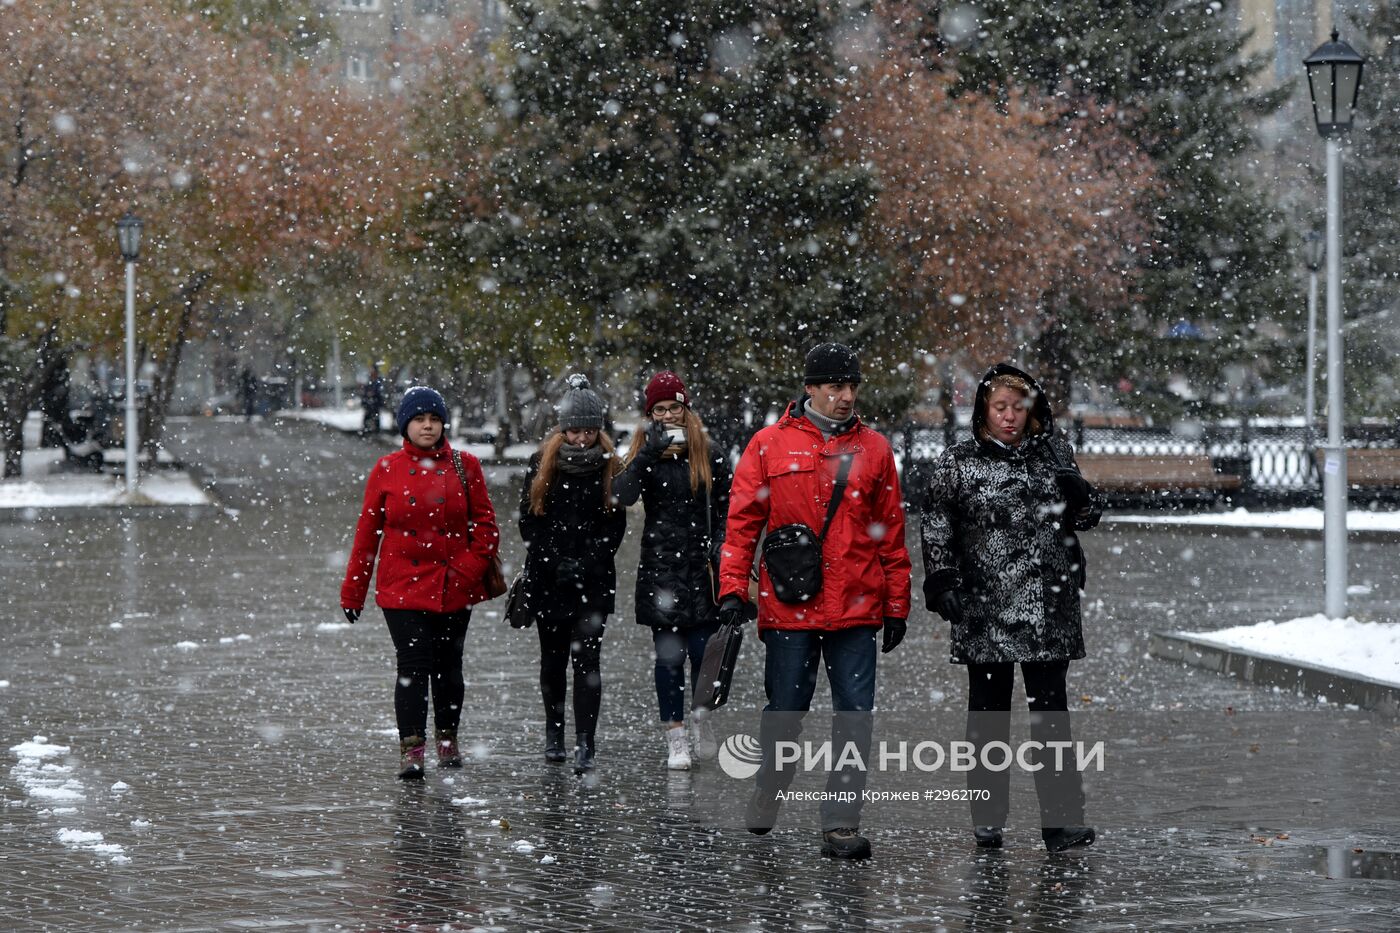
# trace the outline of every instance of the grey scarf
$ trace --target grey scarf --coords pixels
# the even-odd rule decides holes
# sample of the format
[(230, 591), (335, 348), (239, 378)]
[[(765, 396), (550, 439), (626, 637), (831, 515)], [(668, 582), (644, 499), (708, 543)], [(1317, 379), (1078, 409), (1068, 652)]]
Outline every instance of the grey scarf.
[(601, 469), (610, 456), (599, 443), (586, 448), (565, 443), (559, 447), (558, 468), (566, 474), (583, 475), (594, 473)]

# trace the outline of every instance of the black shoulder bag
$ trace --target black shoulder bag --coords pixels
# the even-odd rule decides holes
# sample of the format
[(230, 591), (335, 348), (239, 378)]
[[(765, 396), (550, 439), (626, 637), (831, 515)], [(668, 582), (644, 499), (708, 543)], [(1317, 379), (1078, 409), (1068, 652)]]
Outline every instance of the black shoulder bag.
[(780, 602), (795, 604), (807, 603), (819, 593), (823, 582), (822, 563), (822, 546), (836, 512), (842, 502), (854, 454), (842, 455), (823, 525), (820, 535), (804, 523), (788, 524), (770, 531), (764, 541), (763, 561), (776, 597)]

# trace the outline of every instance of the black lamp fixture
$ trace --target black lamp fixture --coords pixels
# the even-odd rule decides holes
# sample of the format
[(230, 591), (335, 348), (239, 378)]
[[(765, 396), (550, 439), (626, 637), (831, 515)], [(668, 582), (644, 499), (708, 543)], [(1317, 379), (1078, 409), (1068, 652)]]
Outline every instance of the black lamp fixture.
[(1307, 73), (1316, 123), (1319, 133), (1325, 138), (1339, 137), (1351, 129), (1365, 59), (1348, 44), (1340, 40), (1338, 32), (1334, 28), (1330, 41), (1322, 44), (1304, 60)]
[(1320, 271), (1325, 254), (1325, 238), (1318, 230), (1310, 230), (1304, 235), (1303, 248), (1303, 255), (1305, 264), (1309, 271), (1315, 273)]
[(116, 223), (121, 254), (125, 262), (132, 263), (138, 261), (142, 221), (129, 211)]

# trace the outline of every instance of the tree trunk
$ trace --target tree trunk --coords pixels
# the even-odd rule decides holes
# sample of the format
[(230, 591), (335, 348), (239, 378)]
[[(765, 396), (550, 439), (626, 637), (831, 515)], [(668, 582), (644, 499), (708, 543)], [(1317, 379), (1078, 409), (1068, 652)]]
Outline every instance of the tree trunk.
[(1068, 430), (1074, 365), (1064, 310), (1059, 303), (1060, 299), (1047, 299), (1043, 311), (1043, 323), (1038, 346), (1037, 363), (1038, 371), (1034, 374), (1046, 394), (1055, 420), (1062, 430)]
[[(56, 352), (56, 326), (45, 330), (32, 350), (21, 341), (0, 339), (0, 399), (3, 403), (3, 409), (0, 413), (0, 441), (4, 446), (3, 478), (15, 478), (21, 476), (23, 448), (23, 427), (29, 411), (37, 401), (43, 385), (55, 366), (65, 358), (63, 352)], [(28, 366), (20, 363), (25, 357), (29, 360)]]
[(157, 450), (162, 439), (184, 345), (187, 341), (194, 315), (196, 297), (210, 278), (209, 272), (199, 272), (183, 286), (175, 298), (181, 305), (174, 334), (164, 356), (160, 362), (143, 417), (142, 440), (152, 468), (156, 466)]

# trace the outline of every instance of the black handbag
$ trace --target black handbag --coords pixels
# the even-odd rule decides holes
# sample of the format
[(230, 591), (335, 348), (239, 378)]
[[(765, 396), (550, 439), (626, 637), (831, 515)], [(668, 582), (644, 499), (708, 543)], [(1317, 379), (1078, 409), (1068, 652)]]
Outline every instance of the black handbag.
[(533, 620), (525, 605), (524, 590), (527, 585), (526, 570), (522, 568), (516, 575), (507, 589), (506, 600), (503, 616), (512, 628), (522, 629), (529, 628), (532, 624)]
[(763, 561), (776, 597), (782, 603), (799, 604), (810, 601), (819, 593), (823, 582), (822, 565), (822, 546), (835, 514), (842, 502), (854, 454), (844, 454), (841, 459), (821, 533), (817, 533), (804, 523), (793, 523), (771, 530), (764, 540)]
[(707, 641), (705, 653), (696, 678), (696, 684), (692, 701), (692, 709), (714, 710), (724, 705), (727, 701), (743, 638), (743, 624), (721, 624), (713, 635)]

